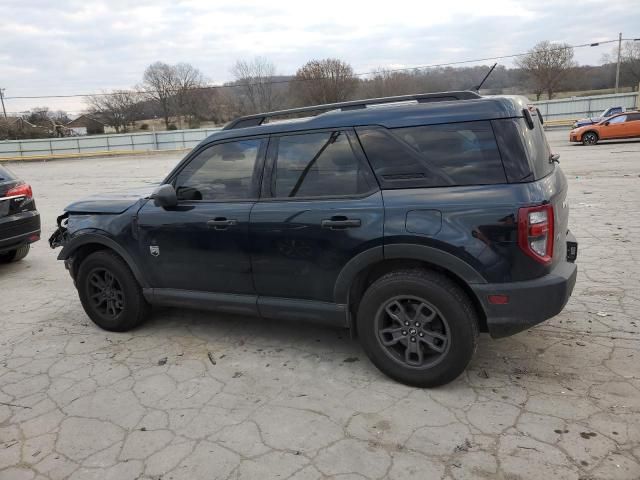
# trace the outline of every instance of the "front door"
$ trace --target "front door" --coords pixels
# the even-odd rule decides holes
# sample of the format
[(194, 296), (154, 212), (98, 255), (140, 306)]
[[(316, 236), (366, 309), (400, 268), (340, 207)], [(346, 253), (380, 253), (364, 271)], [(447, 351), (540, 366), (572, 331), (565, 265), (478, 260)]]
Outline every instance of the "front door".
[(262, 164), (259, 160), (263, 155), (266, 145), (266, 140), (255, 138), (206, 146), (198, 150), (184, 166), (170, 181), (175, 186), (178, 197), (178, 206), (170, 209), (157, 207), (149, 200), (140, 211), (138, 221), (139, 244), (152, 287), (208, 292), (254, 294), (249, 249), (249, 221), (250, 213), (258, 195)]
[(256, 290), (261, 297), (276, 297), (333, 302), (336, 279), (347, 262), (360, 252), (382, 244), (383, 230), (383, 205), (380, 191), (353, 132), (335, 130), (274, 136), (270, 140), (262, 197), (252, 210), (250, 230), (252, 246), (252, 260)]
[(619, 115), (614, 117), (609, 120), (606, 123), (600, 130), (601, 133), (600, 138), (603, 139), (608, 139), (623, 138), (626, 136), (625, 131), (625, 123), (628, 115)]

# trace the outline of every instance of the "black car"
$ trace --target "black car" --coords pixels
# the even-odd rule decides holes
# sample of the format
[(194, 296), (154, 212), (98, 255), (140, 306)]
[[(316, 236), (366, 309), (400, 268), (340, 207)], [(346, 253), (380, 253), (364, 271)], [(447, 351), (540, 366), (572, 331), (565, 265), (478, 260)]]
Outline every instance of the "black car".
[(30, 248), (30, 244), (40, 239), (40, 217), (35, 204), (31, 186), (15, 176), (8, 168), (0, 165), (0, 263), (6, 263), (20, 260), (28, 255)]
[[(561, 312), (575, 284), (577, 243), (568, 230), (567, 181), (546, 141), (539, 115), (520, 97), (482, 97), (472, 92), (448, 92), (348, 102), (253, 115), (237, 119), (206, 139), (182, 160), (155, 191), (89, 198), (69, 205), (49, 243), (64, 247), (59, 254), (75, 282), (84, 309), (96, 324), (110, 331), (124, 331), (140, 325), (153, 305), (206, 309), (297, 321), (309, 320), (348, 328), (359, 336), (367, 355), (386, 375), (410, 385), (433, 386), (451, 381), (465, 369), (477, 346), (478, 333), (487, 331), (496, 339), (522, 331)], [(284, 115), (299, 117), (282, 122), (269, 121)], [(326, 113), (299, 118), (313, 111)]]

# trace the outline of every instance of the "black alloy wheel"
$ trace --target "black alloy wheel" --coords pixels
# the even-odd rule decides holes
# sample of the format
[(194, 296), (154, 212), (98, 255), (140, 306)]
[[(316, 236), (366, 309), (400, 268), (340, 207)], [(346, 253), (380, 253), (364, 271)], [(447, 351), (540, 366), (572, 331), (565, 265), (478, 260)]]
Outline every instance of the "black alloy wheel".
[(120, 283), (111, 271), (105, 268), (98, 267), (92, 270), (89, 275), (89, 297), (95, 309), (107, 318), (115, 319), (121, 314), (125, 307), (125, 301), (124, 292)]
[(446, 354), (450, 345), (449, 327), (445, 318), (432, 304), (421, 298), (409, 295), (393, 297), (378, 310), (375, 321), (379, 342), (391, 358), (407, 367), (414, 368), (430, 368), (439, 362)]
[(585, 145), (595, 145), (598, 141), (598, 137), (596, 133), (592, 132), (588, 132), (583, 135), (582, 142)]

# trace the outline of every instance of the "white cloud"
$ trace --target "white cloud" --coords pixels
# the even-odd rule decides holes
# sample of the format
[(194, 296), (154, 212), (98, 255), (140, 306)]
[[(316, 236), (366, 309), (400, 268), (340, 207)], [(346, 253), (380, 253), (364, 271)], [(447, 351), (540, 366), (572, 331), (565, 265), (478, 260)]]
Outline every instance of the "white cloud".
[[(593, 0), (582, 0), (579, 9), (573, 0), (515, 0), (436, 2), (397, 0), (393, 1), (366, 1), (324, 0), (320, 2), (244, 0), (230, 1), (178, 0), (125, 0), (68, 0), (62, 3), (42, 0), (3, 0), (3, 20), (0, 24), (0, 86), (7, 88), (6, 96), (81, 93), (132, 86), (139, 82), (145, 66), (157, 60), (173, 63), (181, 61), (192, 63), (214, 82), (229, 80), (231, 67), (237, 59), (263, 55), (274, 61), (282, 74), (295, 72), (296, 68), (311, 58), (340, 57), (351, 63), (356, 71), (369, 71), (378, 67), (407, 67), (508, 54), (527, 50), (540, 40), (552, 39), (573, 44), (615, 38), (619, 29), (639, 37), (640, 13), (634, 0), (620, 0), (606, 4)], [(36, 104), (56, 104), (56, 108), (81, 109), (79, 100), (8, 100), (9, 110), (21, 110)], [(576, 56), (581, 63), (598, 62), (609, 46), (577, 51)], [(593, 15), (591, 5), (597, 8), (598, 15)]]

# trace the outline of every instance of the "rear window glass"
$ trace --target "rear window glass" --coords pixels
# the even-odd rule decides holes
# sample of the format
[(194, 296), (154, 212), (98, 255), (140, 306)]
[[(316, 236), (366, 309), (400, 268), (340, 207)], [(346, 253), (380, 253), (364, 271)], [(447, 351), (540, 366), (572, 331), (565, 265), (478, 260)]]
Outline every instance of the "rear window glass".
[(533, 116), (534, 124), (534, 129), (524, 128), (525, 141), (524, 144), (526, 149), (532, 166), (535, 179), (543, 178), (553, 172), (555, 167), (555, 163), (550, 161), (551, 153), (549, 145), (546, 136), (537, 116)]
[(0, 181), (13, 180), (16, 178), (7, 168), (0, 165)]
[(492, 128), (489, 122), (482, 121), (399, 128), (388, 130), (380, 128), (370, 128), (358, 129), (358, 133), (366, 153), (383, 186), (390, 188), (404, 188), (410, 186), (444, 186), (507, 183), (501, 159)]
[(493, 127), (502, 159), (507, 178), (510, 183), (516, 183), (529, 181), (533, 180), (533, 172), (528, 159), (527, 149), (525, 145), (528, 137), (527, 128), (523, 118), (509, 118), (507, 119), (492, 120)]

